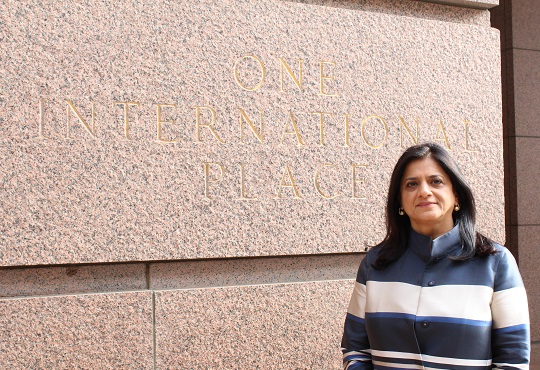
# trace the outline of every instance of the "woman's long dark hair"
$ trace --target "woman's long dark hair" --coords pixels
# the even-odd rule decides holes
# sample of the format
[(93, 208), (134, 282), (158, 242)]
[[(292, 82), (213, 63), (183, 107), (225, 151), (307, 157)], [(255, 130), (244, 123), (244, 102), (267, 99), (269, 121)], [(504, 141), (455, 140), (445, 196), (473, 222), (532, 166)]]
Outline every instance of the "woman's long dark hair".
[(454, 223), (459, 226), (459, 233), (462, 249), (460, 255), (450, 257), (457, 261), (464, 261), (469, 260), (475, 256), (485, 256), (495, 253), (493, 242), (476, 231), (476, 212), (475, 203), (472, 191), (466, 182), (455, 161), (444, 148), (434, 143), (425, 143), (410, 147), (400, 157), (393, 171), (390, 182), (386, 210), (386, 221), (387, 235), (379, 245), (381, 249), (374, 264), (375, 268), (384, 268), (401, 256), (407, 247), (411, 226), (409, 215), (399, 215), (398, 210), (401, 206), (400, 198), (402, 177), (409, 163), (415, 160), (431, 158), (437, 162), (449, 176), (454, 190), (459, 200), (460, 210), (453, 212)]

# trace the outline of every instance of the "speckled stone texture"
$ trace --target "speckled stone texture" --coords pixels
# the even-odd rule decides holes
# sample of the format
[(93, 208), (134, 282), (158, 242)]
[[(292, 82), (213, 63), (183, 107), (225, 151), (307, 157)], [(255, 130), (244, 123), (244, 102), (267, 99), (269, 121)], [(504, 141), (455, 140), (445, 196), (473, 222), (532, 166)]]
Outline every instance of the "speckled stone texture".
[(190, 261), (157, 263), (151, 264), (149, 273), (150, 289), (163, 289), (198, 288), (221, 286), (256, 285), (274, 283), (283, 283), (348, 279), (354, 279), (363, 256), (356, 254), (347, 254), (343, 255), (290, 257), (255, 259), (234, 259), (211, 261)]
[(24, 370), (33, 369), (152, 369), (152, 301), (150, 292), (119, 293), (20, 299), (0, 299), (0, 363), (2, 369)]
[(540, 370), (540, 343), (536, 343), (532, 344), (531, 348), (532, 352), (531, 361), (531, 365), (529, 370)]
[(443, 4), (468, 7), (484, 9), (488, 9), (498, 5), (500, 0), (419, 0), (422, 1)]
[(341, 368), (340, 341), (347, 303), (353, 288), (352, 281), (334, 281), (299, 284), (269, 285), (205, 289), (166, 291), (156, 293), (156, 367), (160, 369), (247, 369), (258, 368), (282, 370), (287, 369), (337, 370)]
[(108, 291), (106, 292), (139, 290), (147, 288), (146, 273), (146, 266), (141, 263), (138, 264), (128, 264), (89, 266), (52, 267), (30, 268), (12, 268), (0, 269), (0, 297), (6, 297), (65, 294)]
[[(502, 148), (499, 41), (497, 32), (489, 27), (488, 12), (412, 1), (296, 2), (269, 0), (196, 1), (137, 3), (122, 1), (38, 2), (0, 2), (0, 169), (0, 264), (4, 266), (358, 252), (380, 241), (384, 232), (384, 203), (390, 170), (404, 147), (412, 144), (418, 122), (418, 141), (435, 140), (449, 146), (472, 184), (478, 198), (480, 229), (495, 239), (504, 240)], [(279, 58), (288, 65), (298, 81), (302, 64), (302, 84), (289, 75)], [(127, 131), (124, 106), (114, 102), (138, 102), (129, 106)], [(260, 142), (254, 131), (260, 130), (262, 112), (263, 128)], [(412, 134), (401, 127), (405, 121)]]

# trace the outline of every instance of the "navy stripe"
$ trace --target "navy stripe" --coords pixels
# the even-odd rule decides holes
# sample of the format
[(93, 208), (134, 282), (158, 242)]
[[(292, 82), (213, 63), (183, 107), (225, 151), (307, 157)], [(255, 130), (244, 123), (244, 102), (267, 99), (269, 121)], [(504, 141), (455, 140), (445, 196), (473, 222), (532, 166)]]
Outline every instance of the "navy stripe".
[(492, 323), (491, 321), (474, 320), (470, 319), (460, 318), (447, 317), (427, 316), (418, 316), (416, 321), (427, 321), (432, 322), (447, 323), (464, 325), (479, 326), (483, 327), (487, 326), (491, 327)]
[(366, 355), (362, 355), (357, 354), (353, 355), (347, 356), (343, 358), (343, 361), (346, 362), (354, 360), (361, 361), (368, 361), (370, 360), (370, 356)]
[(365, 313), (366, 317), (371, 318), (386, 318), (403, 319), (410, 320), (414, 321), (416, 317), (415, 315), (402, 313), (392, 312), (375, 312), (371, 313)]
[(493, 332), (499, 334), (500, 334), (517, 331), (528, 331), (529, 329), (529, 325), (525, 324), (519, 324), (521, 325), (517, 325), (506, 327), (495, 329), (493, 329)]
[(442, 369), (463, 370), (476, 370), (491, 369), (492, 367), (491, 365), (481, 366), (471, 366), (459, 365), (448, 363), (443, 364), (434, 362), (424, 361), (424, 366), (427, 367)]
[(411, 364), (422, 365), (422, 361), (418, 359), (408, 359), (392, 357), (386, 357), (373, 355), (372, 357), (372, 361), (389, 362), (389, 363), (398, 364)]
[(346, 318), (361, 324), (365, 324), (365, 319), (363, 319), (352, 314), (348, 313), (347, 312)]

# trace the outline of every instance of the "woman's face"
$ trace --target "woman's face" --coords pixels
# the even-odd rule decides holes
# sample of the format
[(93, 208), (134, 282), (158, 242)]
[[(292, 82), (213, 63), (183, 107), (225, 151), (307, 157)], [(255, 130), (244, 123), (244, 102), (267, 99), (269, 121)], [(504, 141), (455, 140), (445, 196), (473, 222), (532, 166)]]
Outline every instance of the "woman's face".
[(452, 229), (454, 225), (452, 215), (454, 206), (458, 204), (458, 200), (453, 190), (452, 184), (448, 175), (434, 159), (429, 157), (424, 159), (415, 160), (408, 164), (401, 181), (401, 206), (410, 219), (412, 228), (418, 233), (435, 238), (447, 232)]

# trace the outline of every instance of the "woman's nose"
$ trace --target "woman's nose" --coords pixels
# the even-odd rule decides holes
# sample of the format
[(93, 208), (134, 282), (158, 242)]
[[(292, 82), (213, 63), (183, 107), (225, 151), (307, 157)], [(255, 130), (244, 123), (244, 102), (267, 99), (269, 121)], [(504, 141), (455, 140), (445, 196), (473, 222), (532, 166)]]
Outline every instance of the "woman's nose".
[(424, 197), (428, 196), (432, 194), (431, 189), (428, 183), (426, 182), (422, 182), (419, 187), (419, 194)]

